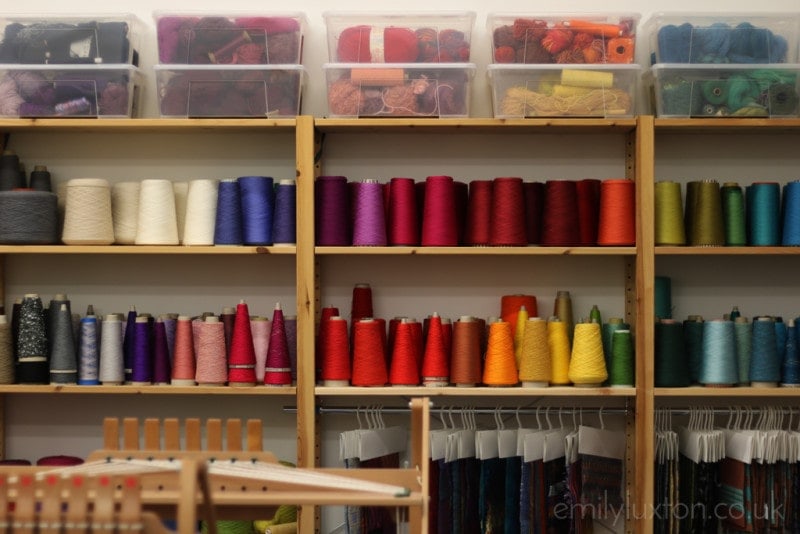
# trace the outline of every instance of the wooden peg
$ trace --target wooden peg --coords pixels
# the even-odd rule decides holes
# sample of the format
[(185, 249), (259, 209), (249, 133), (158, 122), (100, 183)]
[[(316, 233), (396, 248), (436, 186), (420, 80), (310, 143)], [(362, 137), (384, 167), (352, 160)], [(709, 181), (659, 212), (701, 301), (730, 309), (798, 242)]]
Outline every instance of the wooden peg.
[(237, 452), (242, 451), (242, 434), (241, 419), (228, 419), (226, 423), (226, 442), (228, 451)]
[(168, 451), (176, 451), (181, 449), (180, 442), (180, 429), (179, 420), (176, 418), (166, 418), (164, 421), (164, 449)]
[(247, 451), (252, 452), (259, 452), (263, 451), (263, 444), (262, 423), (260, 419), (249, 419), (247, 422)]
[(160, 450), (160, 421), (156, 418), (146, 418), (144, 421), (144, 450)]
[(107, 475), (102, 475), (97, 477), (93, 507), (93, 511), (90, 523), (92, 534), (113, 534), (114, 530), (114, 514), (115, 510), (114, 493), (114, 489), (111, 477)]
[(62, 525), (62, 502), (61, 497), (62, 483), (62, 479), (60, 475), (53, 473), (47, 473), (39, 485), (41, 489), (42, 496), (40, 501), (39, 522), (39, 534), (60, 534)]
[(104, 449), (109, 450), (119, 450), (119, 419), (114, 417), (108, 417), (103, 420), (104, 438)]
[(134, 451), (139, 450), (139, 431), (138, 427), (139, 425), (138, 418), (133, 418), (129, 417), (123, 419), (123, 450), (127, 450)]
[(222, 442), (222, 423), (221, 419), (215, 418), (209, 418), (206, 423), (206, 433), (207, 445), (206, 449), (209, 451), (223, 451)]
[(69, 480), (67, 490), (67, 505), (65, 513), (65, 534), (85, 534), (88, 526), (88, 482), (85, 476), (81, 474), (74, 474)]
[(201, 431), (200, 420), (196, 418), (187, 418), (185, 422), (186, 444), (186, 450), (191, 451), (198, 451), (202, 450), (201, 437)]
[(12, 527), (15, 534), (33, 534), (34, 530), (35, 512), (35, 482), (33, 474), (24, 474), (19, 476), (16, 486), (17, 492), (17, 496), (14, 508)]
[(118, 527), (121, 531), (135, 531), (137, 526), (141, 526), (141, 514), (142, 510), (141, 501), (141, 490), (138, 477), (133, 476), (126, 476), (122, 482), (119, 511), (117, 523)]

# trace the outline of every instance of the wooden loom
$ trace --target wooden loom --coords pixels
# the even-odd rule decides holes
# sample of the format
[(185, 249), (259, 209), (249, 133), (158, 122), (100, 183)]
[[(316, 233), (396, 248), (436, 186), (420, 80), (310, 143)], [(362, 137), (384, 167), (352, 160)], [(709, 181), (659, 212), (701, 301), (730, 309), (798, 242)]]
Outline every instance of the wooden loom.
[(200, 419), (185, 419), (185, 447), (181, 448), (179, 419), (145, 419), (140, 437), (138, 418), (122, 419), (110, 418), (104, 419), (104, 448), (91, 453), (85, 464), (66, 468), (38, 467), (6, 468), (19, 476), (33, 473), (38, 478), (60, 474), (65, 477), (80, 473), (90, 477), (112, 476), (117, 495), (125, 489), (124, 477), (137, 476), (142, 512), (164, 518), (177, 518), (178, 534), (195, 534), (197, 519), (207, 520), (210, 534), (215, 533), (214, 522), (220, 519), (261, 519), (273, 516), (279, 505), (335, 505), (378, 506), (407, 509), (410, 532), (427, 533), (428, 497), (428, 437), (430, 425), (429, 398), (416, 398), (411, 401), (411, 468), (386, 469), (374, 468), (345, 469), (341, 468), (294, 468), (281, 465), (273, 454), (263, 450), (261, 420), (247, 420), (245, 445), (242, 451), (242, 420), (227, 419), (225, 429), (227, 447), (223, 448), (222, 419), (208, 419), (205, 426), (206, 448), (202, 448), (202, 429)]

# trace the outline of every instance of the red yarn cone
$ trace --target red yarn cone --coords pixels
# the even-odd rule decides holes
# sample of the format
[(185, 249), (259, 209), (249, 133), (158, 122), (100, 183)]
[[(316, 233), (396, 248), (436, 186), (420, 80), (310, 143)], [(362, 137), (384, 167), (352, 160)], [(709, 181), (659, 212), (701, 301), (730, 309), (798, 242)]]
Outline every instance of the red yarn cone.
[(291, 365), (289, 355), (288, 344), (285, 329), (283, 312), (278, 302), (274, 310), (265, 370), (264, 384), (268, 386), (286, 386), (291, 385)]
[(327, 339), (322, 356), (322, 364), (321, 377), (324, 386), (348, 386), (351, 376), (350, 352), (347, 321), (343, 318), (338, 316), (334, 316), (327, 319), (326, 334)]
[(417, 386), (420, 382), (418, 363), (419, 358), (417, 342), (411, 322), (404, 318), (397, 324), (394, 338), (393, 351), (393, 356), (391, 362), (389, 378), (390, 383), (395, 386)]
[(230, 386), (254, 386), (256, 382), (256, 374), (255, 369), (256, 357), (250, 322), (249, 310), (246, 302), (242, 301), (236, 306), (235, 318), (231, 335), (228, 360), (228, 381)]
[(315, 355), (315, 368), (316, 380), (321, 380), (323, 361), (322, 359), (327, 349), (326, 345), (328, 336), (329, 321), (331, 317), (339, 316), (339, 311), (338, 307), (330, 306), (322, 308), (321, 312), (319, 328), (317, 339)]
[(383, 47), (374, 46), (371, 31), (382, 31), (366, 25), (360, 25), (347, 28), (340, 33), (337, 48), (338, 62), (371, 63), (400, 63), (415, 62), (419, 54), (419, 49), (416, 35), (411, 29), (398, 27), (391, 27), (383, 29)]
[(195, 357), (192, 321), (189, 316), (182, 315), (177, 318), (173, 352), (173, 360), (171, 385), (195, 386), (195, 378)]
[(430, 317), (425, 346), (425, 350), (422, 361), (422, 381), (425, 386), (444, 386), (448, 384), (449, 380), (449, 361), (448, 354), (445, 347), (445, 338), (441, 318), (435, 313)]
[(371, 318), (364, 318), (354, 324), (353, 333), (353, 357), (351, 382), (353, 386), (384, 386), (388, 381), (384, 344), (384, 337), (381, 332), (382, 326), (380, 322)]

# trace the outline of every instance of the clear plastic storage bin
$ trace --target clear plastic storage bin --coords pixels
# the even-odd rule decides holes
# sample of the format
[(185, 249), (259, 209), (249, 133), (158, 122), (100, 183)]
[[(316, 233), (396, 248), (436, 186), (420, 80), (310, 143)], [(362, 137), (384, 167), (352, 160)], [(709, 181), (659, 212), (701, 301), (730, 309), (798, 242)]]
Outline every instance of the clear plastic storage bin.
[(323, 12), (327, 30), (329, 58), (330, 62), (353, 63), (431, 63), (470, 62), (471, 36), (475, 18), (475, 12), (462, 11), (457, 12), (403, 13), (337, 12)]
[(330, 117), (435, 117), (468, 117), (470, 113), (469, 105), (471, 84), (476, 68), (474, 64), (431, 64), (427, 65), (411, 64), (338, 64), (323, 64), (327, 82), (327, 95), (328, 113)]
[(164, 117), (227, 117), (266, 118), (294, 117), (299, 114), (305, 75), (304, 67), (300, 65), (228, 65), (210, 66), (188, 65), (183, 66), (169, 65), (155, 65), (155, 71), (158, 90), (160, 115)]
[(536, 66), (492, 64), (488, 66), (488, 77), (492, 90), (494, 117), (499, 118), (553, 117), (631, 117), (636, 113), (635, 100), (641, 68), (637, 65), (540, 65)]
[(229, 14), (189, 13), (180, 14), (156, 12), (155, 16), (158, 45), (159, 62), (163, 64), (203, 64), (207, 65), (242, 64), (300, 64), (302, 60), (302, 47), (308, 19), (301, 13), (245, 13), (234, 15)]
[(628, 64), (635, 63), (636, 28), (640, 18), (640, 14), (580, 14), (572, 13), (540, 15), (536, 14), (522, 14), (494, 13), (487, 16), (487, 30), (491, 37), (491, 54), (492, 62), (506, 64), (547, 64), (551, 63), (564, 64)]
[(0, 25), (3, 29), (0, 39), (0, 64), (130, 64), (138, 67), (140, 41), (142, 30), (142, 21), (131, 14), (115, 15), (77, 15), (73, 16), (9, 15), (0, 18)]
[(686, 118), (691, 117), (797, 117), (799, 112), (800, 78), (800, 65), (709, 65), (657, 64), (652, 67), (647, 79), (653, 90), (655, 113), (660, 117)]
[(128, 65), (81, 66), (77, 65), (7, 65), (0, 65), (0, 117), (87, 117), (110, 118), (131, 117), (137, 115), (137, 103), (141, 85), (141, 76), (138, 68)]

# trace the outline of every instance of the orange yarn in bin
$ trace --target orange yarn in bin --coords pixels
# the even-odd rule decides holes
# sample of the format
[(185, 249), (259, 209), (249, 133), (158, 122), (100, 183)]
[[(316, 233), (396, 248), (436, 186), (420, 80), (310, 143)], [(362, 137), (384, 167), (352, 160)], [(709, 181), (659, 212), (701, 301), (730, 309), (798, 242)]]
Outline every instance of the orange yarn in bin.
[[(347, 28), (340, 33), (337, 48), (338, 62), (369, 63), (396, 63), (415, 62), (419, 53), (418, 41), (414, 31), (408, 28), (390, 27), (383, 29), (383, 38), (374, 39), (372, 35), (372, 31), (381, 31), (380, 29), (365, 25), (360, 25)], [(375, 42), (381, 42), (382, 46), (376, 46)]]

